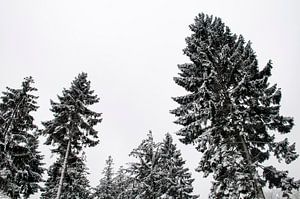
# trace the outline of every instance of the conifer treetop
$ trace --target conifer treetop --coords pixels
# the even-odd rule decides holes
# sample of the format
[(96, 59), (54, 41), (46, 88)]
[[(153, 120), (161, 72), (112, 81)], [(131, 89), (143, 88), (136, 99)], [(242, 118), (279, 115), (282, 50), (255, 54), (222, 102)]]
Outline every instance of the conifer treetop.
[(49, 145), (53, 143), (60, 143), (58, 147), (52, 151), (55, 152), (64, 151), (67, 145), (67, 140), (71, 140), (72, 149), (76, 150), (79, 152), (86, 146), (91, 147), (96, 145), (99, 143), (98, 136), (98, 131), (93, 127), (101, 121), (101, 113), (98, 113), (89, 109), (89, 106), (99, 102), (99, 98), (94, 94), (94, 90), (91, 90), (90, 85), (90, 81), (87, 80), (87, 73), (80, 73), (71, 84), (71, 88), (63, 90), (62, 96), (58, 96), (59, 102), (55, 102), (51, 100), (51, 104), (52, 108), (50, 109), (53, 113), (54, 119), (42, 123), (45, 127), (43, 134), (48, 136), (45, 144)]
[(36, 133), (38, 129), (34, 122), (34, 117), (30, 114), (38, 109), (36, 101), (38, 97), (31, 93), (37, 89), (31, 86), (34, 82), (33, 77), (25, 77), (20, 89), (15, 89), (7, 87), (7, 91), (3, 92), (2, 93), (0, 105), (0, 179), (0, 188), (12, 198), (18, 198), (22, 196), (26, 198), (35, 193), (40, 189), (39, 182), (42, 182), (42, 174), (44, 170), (42, 167), (43, 163), (41, 162), (43, 157), (38, 150), (38, 137)]
[[(276, 135), (289, 133), (294, 125), (293, 118), (280, 115), (281, 90), (268, 82), (271, 75), (272, 64), (270, 60), (263, 69), (259, 70), (257, 58), (251, 46), (251, 42), (245, 42), (244, 37), (233, 34), (220, 18), (206, 15), (202, 13), (195, 18), (195, 23), (189, 26), (193, 34), (186, 38), (187, 47), (183, 50), (192, 62), (178, 65), (180, 72), (178, 77), (174, 77), (174, 82), (188, 91), (186, 95), (173, 98), (180, 106), (170, 112), (178, 118), (175, 122), (183, 127), (176, 133), (180, 136), (180, 141), (186, 144), (194, 144), (197, 150), (204, 153), (197, 170), (207, 176), (212, 173), (216, 182), (213, 187), (211, 198), (219, 197), (217, 194), (226, 195), (230, 198), (234, 198), (243, 193), (245, 197), (254, 198), (257, 191), (267, 183), (271, 186), (281, 187), (288, 194), (292, 188), (298, 188), (299, 184), (289, 179), (274, 168), (270, 168), (263, 164), (272, 154), (279, 160), (289, 164), (298, 157), (295, 148), (295, 144), (290, 144), (286, 138), (280, 141), (275, 139)], [(260, 169), (266, 174), (259, 175), (263, 172), (256, 172)], [(274, 176), (281, 176), (276, 180)], [(281, 183), (274, 183), (278, 179)], [(290, 183), (282, 183), (286, 180)]]

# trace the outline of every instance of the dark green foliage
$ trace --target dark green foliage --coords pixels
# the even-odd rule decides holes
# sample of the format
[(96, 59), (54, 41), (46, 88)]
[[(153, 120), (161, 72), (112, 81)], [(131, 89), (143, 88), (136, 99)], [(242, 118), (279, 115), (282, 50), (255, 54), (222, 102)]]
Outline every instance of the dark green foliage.
[(32, 194), (36, 193), (40, 189), (38, 183), (42, 181), (42, 174), (44, 170), (41, 162), (43, 157), (38, 150), (38, 138), (35, 133), (37, 130), (37, 126), (33, 123), (34, 119), (31, 114), (38, 109), (36, 102), (37, 96), (30, 94), (38, 89), (30, 86), (34, 83), (33, 78), (29, 77), (25, 78), (20, 89), (7, 88), (7, 92), (3, 92), (2, 101), (0, 104), (0, 178), (0, 188), (12, 198), (20, 198), (22, 194), (24, 198), (28, 198)]
[[(179, 77), (175, 77), (174, 81), (188, 92), (187, 95), (173, 98), (180, 106), (170, 112), (179, 118), (174, 122), (184, 127), (177, 132), (184, 144), (194, 144), (203, 155), (197, 170), (204, 173), (205, 177), (213, 173), (214, 181), (210, 198), (262, 198), (261, 188), (267, 184), (281, 188), (288, 194), (292, 191), (283, 187), (298, 188), (299, 184), (282, 174), (282, 179), (290, 185), (274, 183), (274, 179), (268, 175), (258, 175), (268, 168), (262, 164), (272, 154), (280, 160), (290, 163), (298, 157), (296, 153), (294, 144), (290, 145), (287, 139), (278, 142), (275, 138), (276, 133), (285, 134), (290, 132), (293, 126), (293, 118), (279, 115), (281, 92), (276, 85), (269, 85), (268, 80), (271, 75), (272, 65), (270, 61), (263, 69), (259, 70), (256, 56), (251, 47), (250, 42), (246, 43), (242, 36), (237, 36), (231, 33), (229, 28), (219, 19), (201, 14), (195, 18), (195, 24), (189, 25), (193, 35), (186, 38), (187, 47), (183, 51), (190, 58), (191, 63), (183, 64), (178, 66), (180, 70)], [(274, 169), (268, 169), (271, 176), (276, 176), (282, 173)]]

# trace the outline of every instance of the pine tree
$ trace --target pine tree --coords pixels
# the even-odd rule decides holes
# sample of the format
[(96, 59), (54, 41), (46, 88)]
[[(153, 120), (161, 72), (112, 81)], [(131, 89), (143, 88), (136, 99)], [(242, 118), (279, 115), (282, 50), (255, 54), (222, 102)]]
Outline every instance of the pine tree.
[(24, 78), (24, 80), (20, 89), (7, 88), (7, 92), (3, 92), (2, 101), (0, 104), (0, 188), (12, 198), (20, 198), (22, 194), (24, 198), (28, 198), (32, 194), (36, 193), (40, 189), (38, 183), (42, 181), (42, 176), (43, 170), (41, 161), (43, 158), (38, 150), (38, 138), (35, 133), (37, 130), (37, 126), (33, 123), (34, 119), (31, 113), (36, 111), (38, 108), (36, 104), (36, 100), (38, 97), (30, 93), (38, 90), (30, 85), (35, 81), (30, 77)]
[(82, 154), (84, 147), (92, 147), (98, 144), (98, 133), (93, 127), (102, 121), (100, 118), (101, 114), (93, 111), (87, 107), (96, 103), (100, 100), (90, 87), (90, 81), (87, 80), (87, 73), (80, 73), (72, 83), (70, 89), (63, 89), (63, 95), (58, 97), (59, 102), (51, 101), (51, 111), (53, 112), (54, 118), (49, 121), (43, 122), (45, 129), (41, 132), (48, 137), (45, 144), (50, 145), (55, 145), (51, 152), (58, 154), (61, 160), (63, 156), (63, 161), (61, 169), (61, 174), (58, 185), (56, 199), (59, 199), (62, 192), (64, 192), (64, 175), (68, 172), (67, 168), (69, 165), (68, 156), (74, 156)]
[(194, 144), (203, 155), (197, 170), (204, 173), (205, 178), (213, 172), (214, 182), (212, 188), (210, 198), (264, 198), (262, 186), (281, 188), (286, 196), (291, 193), (292, 189), (299, 188), (299, 183), (290, 178), (287, 171), (279, 171), (274, 167), (263, 164), (272, 154), (279, 160), (289, 164), (298, 157), (295, 151), (295, 144), (290, 144), (288, 140), (277, 141), (274, 135), (289, 133), (293, 126), (293, 118), (282, 116), (279, 112), (280, 108), (281, 92), (276, 85), (270, 85), (268, 80), (271, 75), (272, 62), (270, 62), (261, 70), (259, 70), (256, 56), (251, 47), (250, 41), (246, 44), (242, 36), (237, 36), (231, 33), (229, 28), (225, 26), (221, 19), (201, 14), (195, 18), (195, 24), (190, 25), (192, 35), (186, 39), (187, 46), (184, 50), (184, 54), (190, 58), (191, 62), (177, 66), (180, 70), (179, 77), (175, 77), (174, 81), (188, 92), (187, 95), (173, 98), (180, 106), (170, 112), (179, 118), (174, 122), (184, 127), (177, 132), (182, 143), (189, 144)]
[(128, 177), (126, 169), (123, 168), (123, 166), (121, 166), (116, 174), (116, 175), (113, 179), (114, 184), (115, 188), (115, 194), (117, 199), (121, 199), (130, 198), (129, 196), (128, 198), (126, 191), (127, 193), (127, 188), (130, 187), (129, 175)]
[(136, 193), (132, 198), (155, 199), (163, 195), (162, 191), (162, 187), (164, 179), (164, 174), (159, 164), (160, 153), (160, 149), (153, 139), (151, 131), (146, 138), (148, 139), (143, 140), (141, 144), (137, 148), (132, 151), (130, 155), (138, 159), (140, 161), (132, 163), (129, 169), (131, 173), (131, 177), (135, 180), (132, 183), (131, 191), (130, 189), (131, 194)]
[(27, 142), (28, 140), (28, 147), (31, 155), (28, 161), (28, 165), (30, 169), (27, 174), (25, 179), (21, 184), (21, 190), (25, 190), (23, 192), (23, 198), (29, 198), (30, 196), (31, 195), (36, 193), (41, 190), (39, 183), (44, 181), (42, 177), (43, 172), (44, 173), (45, 169), (43, 168), (44, 164), (42, 161), (43, 161), (44, 157), (38, 149), (39, 145), (38, 137), (38, 133), (34, 131), (32, 135), (28, 137)]
[(117, 199), (131, 199), (135, 198), (138, 199), (141, 188), (140, 184), (135, 178), (136, 176), (132, 174), (135, 173), (132, 169), (133, 168), (125, 168), (127, 169), (122, 169), (120, 173), (120, 170), (117, 175), (114, 179), (115, 185), (116, 187)]
[(61, 174), (61, 170), (63, 162), (63, 159), (61, 158), (59, 159), (57, 159), (49, 168), (47, 172), (48, 176), (48, 179), (46, 180), (44, 189), (42, 191), (41, 198), (44, 199), (52, 199), (56, 198), (58, 187), (59, 181)]
[(180, 199), (184, 199), (199, 198), (195, 195), (192, 195), (193, 189), (192, 183), (195, 180), (191, 178), (191, 173), (189, 173), (189, 169), (184, 167), (185, 162), (182, 157), (180, 150), (178, 150), (176, 146), (173, 142), (172, 136), (168, 133), (167, 133), (162, 143), (161, 149), (161, 153), (160, 164), (163, 169), (166, 176), (163, 184), (164, 188), (164, 192), (167, 198)]
[(113, 165), (113, 160), (111, 156), (110, 155), (106, 161), (106, 165), (102, 173), (105, 176), (100, 180), (100, 184), (96, 187), (95, 192), (93, 196), (93, 198), (100, 199), (112, 199), (116, 198), (116, 189), (115, 184), (113, 178), (114, 178)]

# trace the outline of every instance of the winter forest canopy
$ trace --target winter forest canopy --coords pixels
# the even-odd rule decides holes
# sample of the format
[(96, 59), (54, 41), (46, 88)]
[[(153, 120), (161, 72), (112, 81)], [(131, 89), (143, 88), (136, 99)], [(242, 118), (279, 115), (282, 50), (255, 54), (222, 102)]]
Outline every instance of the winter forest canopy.
[[(71, 83), (70, 87), (50, 101), (52, 117), (42, 123), (42, 127), (35, 123), (34, 113), (39, 109), (33, 77), (25, 77), (20, 88), (8, 88), (2, 92), (0, 106), (0, 187), (3, 193), (12, 198), (29, 198), (36, 193), (41, 193), (41, 198), (91, 198), (112, 199), (155, 198), (176, 199), (199, 198), (200, 193), (193, 193), (194, 186), (202, 186), (195, 183), (190, 171), (196, 168), (188, 168), (181, 152), (172, 139), (179, 139), (181, 143), (194, 146), (199, 153), (198, 175), (213, 177), (209, 198), (248, 199), (260, 199), (268, 197), (267, 188), (278, 188), (281, 197), (291, 198), (299, 188), (300, 182), (291, 177), (287, 171), (268, 164), (267, 160), (272, 157), (283, 163), (290, 164), (298, 157), (294, 143), (290, 143), (286, 135), (292, 131), (294, 124), (293, 118), (280, 113), (281, 92), (280, 87), (269, 82), (273, 65), (270, 60), (265, 67), (260, 68), (254, 51), (251, 46), (242, 36), (232, 33), (220, 18), (199, 14), (190, 28), (192, 34), (186, 38), (186, 47), (183, 52), (189, 59), (188, 63), (178, 64), (179, 74), (174, 79), (175, 83), (186, 90), (186, 95), (171, 98), (179, 105), (169, 113), (175, 115), (179, 130), (174, 135), (167, 133), (161, 141), (155, 143), (151, 130), (145, 137), (138, 146), (134, 146), (130, 155), (134, 160), (115, 171), (113, 157), (109, 156), (97, 186), (93, 187), (89, 184), (86, 150), (97, 146), (101, 140), (101, 131), (97, 131), (105, 115), (94, 109), (93, 104), (102, 103), (93, 89), (93, 82), (88, 81), (88, 73), (79, 73)], [(48, 145), (56, 160), (47, 168), (45, 167), (44, 156), (38, 147), (42, 144)], [(39, 142), (41, 137), (47, 140), (43, 143)]]

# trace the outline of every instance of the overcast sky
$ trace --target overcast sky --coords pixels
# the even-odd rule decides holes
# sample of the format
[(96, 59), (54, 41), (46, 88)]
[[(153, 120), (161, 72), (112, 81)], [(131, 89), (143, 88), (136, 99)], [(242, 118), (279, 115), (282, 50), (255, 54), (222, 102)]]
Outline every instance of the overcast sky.
[[(177, 64), (188, 62), (182, 51), (185, 46), (185, 37), (190, 36), (188, 25), (192, 23), (196, 15), (201, 12), (220, 17), (234, 33), (242, 34), (246, 40), (251, 40), (261, 68), (271, 59), (274, 65), (271, 81), (283, 89), (282, 114), (294, 117), (296, 124), (290, 136), (291, 142), (300, 142), (300, 107), (299, 70), (300, 38), (300, 4), (298, 0), (253, 0), (249, 1), (231, 0), (205, 0), (153, 0), (149, 1), (137, 0), (108, 0), (86, 1), (39, 0), (31, 1), (0, 0), (0, 91), (4, 91), (6, 86), (18, 88), (25, 76), (33, 76), (36, 82), (35, 86), (39, 89), (37, 93), (40, 97), (38, 101), (40, 108), (36, 114), (36, 123), (52, 119), (49, 100), (57, 100), (56, 95), (61, 94), (62, 88), (69, 88), (71, 82), (79, 72), (87, 72), (92, 87), (102, 100), (93, 109), (103, 113), (103, 122), (97, 127), (101, 141), (97, 147), (88, 150), (87, 166), (90, 170), (90, 181), (93, 186), (97, 185), (107, 156), (112, 154), (116, 169), (130, 160), (127, 155), (145, 138), (148, 131), (152, 129), (155, 140), (160, 141), (166, 132), (172, 133), (177, 143), (179, 138), (174, 134), (180, 127), (173, 124), (174, 118), (168, 111), (178, 106), (170, 97), (185, 94), (171, 79), (178, 74)], [(189, 168), (193, 171), (202, 156), (191, 146), (186, 146), (178, 143)], [(202, 174), (193, 172), (195, 193), (201, 194), (202, 198), (207, 198), (210, 186), (210, 179), (203, 179)], [(291, 175), (300, 178), (299, 159), (291, 165), (280, 167), (289, 170)], [(49, 148), (43, 147), (47, 162), (55, 161), (49, 157)], [(300, 143), (298, 143), (296, 151), (300, 152)]]

